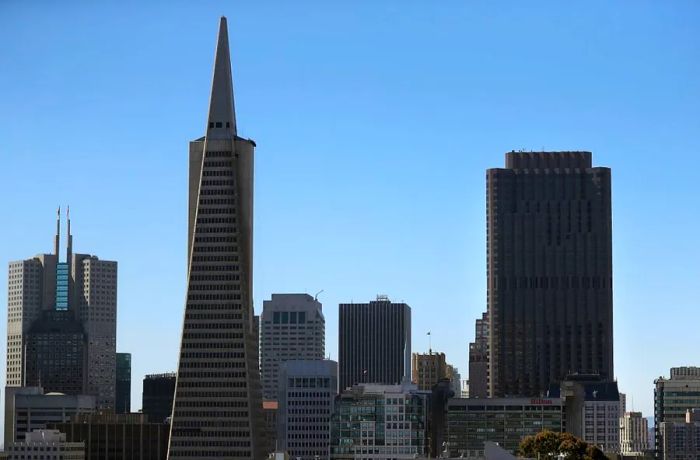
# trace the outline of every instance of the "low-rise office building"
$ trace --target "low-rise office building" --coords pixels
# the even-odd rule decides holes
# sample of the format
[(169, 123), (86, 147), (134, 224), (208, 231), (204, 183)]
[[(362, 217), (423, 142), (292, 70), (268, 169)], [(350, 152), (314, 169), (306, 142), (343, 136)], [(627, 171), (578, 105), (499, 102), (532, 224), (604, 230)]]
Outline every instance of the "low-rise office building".
[(565, 418), (562, 400), (558, 398), (452, 398), (447, 403), (445, 446), (447, 455), (455, 457), (484, 457), (484, 443), (488, 441), (495, 442), (509, 452), (515, 452), (523, 437), (535, 434), (543, 430), (549, 430), (558, 432), (565, 431)]
[(649, 449), (648, 442), (648, 423), (647, 419), (643, 417), (641, 412), (627, 412), (620, 419), (619, 425), (620, 435), (620, 453), (624, 455), (631, 455), (640, 456)]
[(687, 411), (694, 408), (700, 408), (700, 367), (676, 367), (670, 369), (670, 378), (660, 377), (654, 381), (655, 386), (654, 395), (655, 441), (656, 459), (665, 458), (663, 447), (666, 442), (663, 438), (661, 427), (664, 422), (674, 423), (685, 423)]
[(427, 454), (428, 440), (428, 403), (429, 393), (420, 391), (412, 384), (393, 385), (359, 384), (344, 391), (336, 400), (336, 405), (331, 424), (331, 437), (330, 458), (336, 460), (383, 459), (413, 459)]
[(700, 458), (700, 409), (690, 409), (686, 411), (686, 418), (685, 422), (662, 422), (659, 428), (662, 441), (662, 449), (663, 455), (662, 460), (681, 460), (696, 459)]
[(44, 460), (85, 460), (85, 452), (84, 443), (80, 442), (66, 442), (66, 435), (56, 430), (35, 430), (26, 433), (25, 440), (11, 443), (6, 448), (7, 460), (29, 460), (33, 459)]
[(589, 374), (573, 374), (568, 376), (558, 385), (552, 385), (547, 394), (551, 397), (561, 397), (565, 407), (567, 432), (585, 441), (598, 447), (606, 453), (619, 453), (620, 446), (619, 437), (619, 431), (620, 397), (617, 382), (603, 380), (599, 375)]
[(48, 428), (50, 424), (69, 421), (75, 414), (89, 414), (96, 411), (96, 397), (89, 395), (67, 395), (59, 393), (45, 393), (41, 387), (6, 387), (5, 398), (5, 420), (4, 433), (5, 445), (25, 440), (25, 433)]
[(292, 458), (303, 460), (327, 460), (330, 441), (330, 426), (338, 385), (338, 367), (336, 362), (331, 360), (289, 360), (280, 364), (278, 401), (279, 405), (277, 443), (278, 448), (287, 451)]
[(163, 423), (149, 423), (146, 415), (141, 413), (119, 414), (106, 414), (76, 415), (71, 422), (51, 424), (50, 427), (66, 434), (67, 442), (85, 442), (85, 460), (166, 460), (167, 454), (170, 425)]

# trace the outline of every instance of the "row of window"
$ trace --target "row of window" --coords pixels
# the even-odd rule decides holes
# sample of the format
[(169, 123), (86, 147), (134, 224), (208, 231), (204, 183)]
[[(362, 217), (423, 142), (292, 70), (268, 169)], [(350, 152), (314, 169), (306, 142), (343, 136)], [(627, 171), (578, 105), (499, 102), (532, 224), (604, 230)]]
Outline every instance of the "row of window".
[(243, 325), (237, 322), (235, 323), (199, 323), (185, 322), (184, 328), (185, 330), (194, 329), (242, 329)]
[(234, 368), (238, 369), (247, 367), (245, 362), (229, 362), (231, 361), (223, 362), (186, 362), (180, 361), (180, 369), (207, 369), (218, 368), (229, 369)]
[(212, 319), (233, 319), (242, 320), (242, 314), (238, 313), (207, 313), (203, 314), (193, 313), (186, 313), (186, 319), (194, 319), (192, 320), (201, 319), (207, 320)]
[[(192, 284), (188, 287), (190, 291), (240, 291), (240, 285), (206, 285)], [(240, 300), (240, 293), (237, 298), (235, 294), (233, 298), (236, 300)]]
[(188, 303), (187, 308), (186, 306), (187, 311), (196, 310), (202, 311), (203, 310), (224, 310), (228, 311), (235, 310), (241, 310), (242, 306), (237, 303), (213, 304), (196, 304)]
[[(240, 381), (236, 382), (226, 381), (210, 382), (202, 381), (188, 382), (182, 381), (178, 383), (178, 387), (181, 388), (246, 388), (247, 386), (246, 381)], [(184, 372), (180, 377), (185, 377)]]
[(237, 242), (237, 237), (228, 235), (230, 236), (195, 236), (195, 242)]
[(250, 450), (233, 451), (227, 450), (219, 451), (197, 450), (172, 450), (167, 453), (171, 457), (188, 457), (195, 458), (216, 457), (239, 458), (253, 458)]
[(223, 170), (206, 170), (202, 171), (202, 176), (233, 176), (234, 172), (233, 171), (229, 169)]
[[(246, 411), (192, 411), (180, 410), (176, 409), (174, 413), (175, 417), (185, 417), (208, 418), (215, 418), (219, 417), (226, 418), (247, 418), (250, 414)], [(183, 401), (178, 401), (178, 407), (182, 402)]]
[(190, 271), (238, 271), (240, 266), (236, 265), (195, 265), (190, 268)]
[(192, 340), (201, 339), (205, 340), (210, 339), (212, 340), (217, 339), (243, 339), (243, 333), (223, 332), (224, 333), (208, 332), (187, 332), (183, 334), (183, 340)]
[(198, 348), (211, 349), (217, 348), (222, 349), (240, 349), (244, 348), (244, 343), (205, 343), (189, 342), (187, 343), (183, 343), (182, 346), (183, 349), (194, 349)]
[(201, 428), (205, 427), (228, 428), (248, 428), (247, 421), (216, 420), (177, 420), (173, 422), (176, 432), (178, 427)]
[(199, 256), (194, 256), (190, 259), (195, 263), (200, 262), (239, 262), (239, 255), (217, 255), (209, 254), (211, 255)]
[(235, 182), (232, 180), (213, 180), (209, 179), (211, 180), (202, 180), (201, 183), (202, 188), (212, 186), (216, 186), (235, 187)]
[(205, 353), (193, 352), (185, 352), (180, 355), (182, 359), (183, 358), (245, 358), (245, 354), (241, 352), (209, 352)]
[(205, 195), (210, 196), (221, 195), (225, 195), (230, 196), (232, 192), (230, 189), (202, 189), (204, 190), (200, 190), (200, 196)]
[[(221, 293), (218, 294), (188, 294), (188, 301), (208, 300), (241, 300), (241, 294)], [(235, 303), (234, 306), (235, 309)]]

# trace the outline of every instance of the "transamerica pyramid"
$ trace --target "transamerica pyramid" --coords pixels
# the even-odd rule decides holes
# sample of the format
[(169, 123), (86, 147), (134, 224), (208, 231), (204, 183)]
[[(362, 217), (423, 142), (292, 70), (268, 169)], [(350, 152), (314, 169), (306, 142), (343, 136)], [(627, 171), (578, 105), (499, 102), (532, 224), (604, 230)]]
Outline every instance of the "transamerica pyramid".
[(253, 217), (253, 157), (255, 142), (237, 136), (226, 17), (222, 17), (218, 35), (206, 135), (189, 143), (189, 164), (188, 287), (172, 417), (168, 459), (261, 459), (265, 457), (263, 423), (257, 341), (253, 326), (252, 283)]

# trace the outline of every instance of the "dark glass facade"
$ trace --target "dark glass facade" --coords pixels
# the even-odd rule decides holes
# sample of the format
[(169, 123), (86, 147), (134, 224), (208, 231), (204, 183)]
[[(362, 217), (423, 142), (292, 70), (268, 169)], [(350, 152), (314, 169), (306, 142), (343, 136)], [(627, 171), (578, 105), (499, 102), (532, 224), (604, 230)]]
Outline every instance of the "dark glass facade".
[(172, 413), (172, 406), (175, 389), (176, 376), (174, 372), (173, 373), (146, 375), (143, 381), (142, 406), (142, 412), (148, 416), (149, 421), (154, 422), (164, 422)]
[(141, 414), (94, 414), (76, 416), (71, 423), (52, 424), (48, 427), (66, 433), (66, 442), (85, 442), (85, 460), (165, 460), (167, 456), (169, 425), (160, 423), (147, 423), (146, 418)]
[(523, 437), (545, 430), (560, 432), (565, 430), (564, 406), (559, 398), (527, 398), (462, 399), (456, 398), (448, 401), (447, 412), (447, 450), (451, 457), (484, 457), (484, 441), (497, 442), (500, 446), (509, 451), (515, 453)]
[(33, 323), (27, 335), (25, 353), (26, 358), (25, 367), (25, 379), (24, 386), (36, 386), (41, 387), (47, 392), (58, 392), (73, 395), (84, 393), (86, 376), (86, 336), (82, 324), (74, 318), (73, 312), (66, 310), (45, 310), (39, 319)]
[(118, 413), (127, 413), (131, 412), (130, 404), (131, 390), (131, 353), (116, 353), (116, 389), (115, 412)]
[(381, 298), (364, 304), (339, 304), (339, 387), (340, 391), (359, 383), (399, 384), (410, 381), (411, 367), (411, 309), (406, 303), (393, 303), (387, 299)]
[(491, 397), (543, 395), (551, 384), (559, 383), (568, 373), (599, 374), (604, 381), (613, 379), (613, 354), (611, 172), (607, 167), (592, 167), (591, 152), (506, 153), (506, 168), (487, 170), (487, 249), (489, 340), (489, 392)]

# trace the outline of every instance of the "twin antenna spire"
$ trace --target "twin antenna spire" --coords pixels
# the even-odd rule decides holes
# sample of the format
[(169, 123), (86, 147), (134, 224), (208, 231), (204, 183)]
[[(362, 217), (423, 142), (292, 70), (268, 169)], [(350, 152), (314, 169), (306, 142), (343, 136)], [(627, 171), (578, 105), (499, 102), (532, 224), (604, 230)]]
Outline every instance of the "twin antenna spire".
[[(72, 239), (70, 219), (70, 210), (69, 205), (66, 210), (67, 228), (67, 241), (66, 262), (70, 262), (71, 257), (72, 253)], [(54, 246), (54, 252), (58, 262), (60, 247), (60, 240), (61, 218), (61, 210), (60, 205), (57, 210), (56, 232)]]

